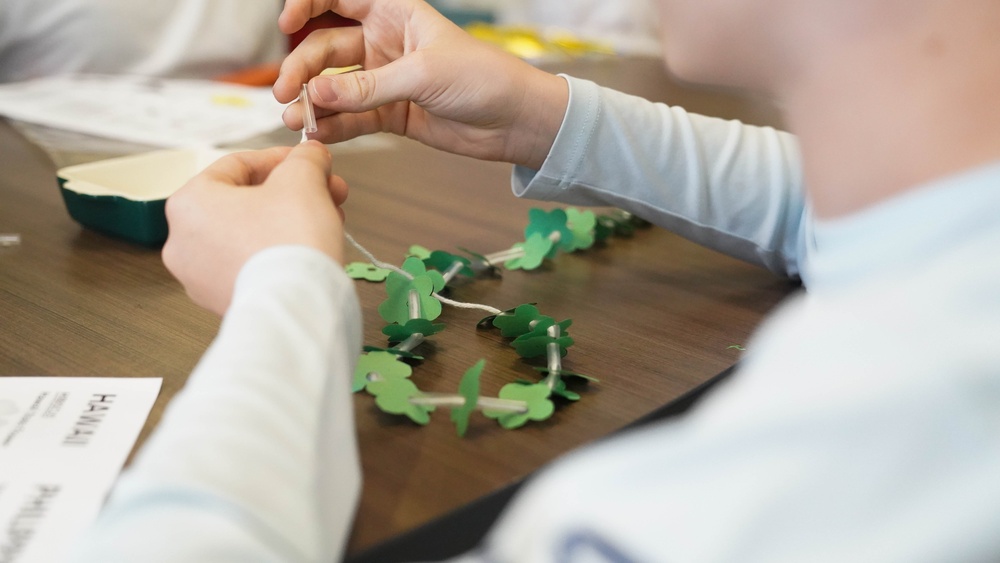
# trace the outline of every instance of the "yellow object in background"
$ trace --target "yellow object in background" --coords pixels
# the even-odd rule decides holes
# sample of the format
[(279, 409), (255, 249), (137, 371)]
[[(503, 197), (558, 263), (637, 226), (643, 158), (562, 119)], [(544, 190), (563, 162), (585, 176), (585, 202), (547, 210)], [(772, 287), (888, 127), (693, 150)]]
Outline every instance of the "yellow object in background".
[(341, 67), (333, 67), (327, 68), (321, 71), (320, 75), (336, 75), (351, 72), (362, 69), (362, 65), (351, 65), (353, 66)]
[(211, 101), (214, 105), (237, 107), (247, 107), (253, 104), (251, 100), (243, 96), (226, 94), (216, 94), (211, 96)]
[(547, 36), (532, 28), (520, 26), (499, 26), (483, 23), (474, 23), (466, 26), (466, 30), (476, 38), (496, 45), (520, 58), (528, 60), (576, 58), (586, 56), (607, 56), (616, 54), (613, 47), (605, 43), (585, 40), (567, 32), (554, 33)]

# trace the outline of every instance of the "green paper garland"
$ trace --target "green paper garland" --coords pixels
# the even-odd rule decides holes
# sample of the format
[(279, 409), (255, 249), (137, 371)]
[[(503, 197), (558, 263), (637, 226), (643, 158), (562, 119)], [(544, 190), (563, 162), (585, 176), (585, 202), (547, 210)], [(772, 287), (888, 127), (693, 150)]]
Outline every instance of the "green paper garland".
[[(540, 383), (520, 380), (504, 385), (497, 398), (479, 397), (480, 379), (486, 360), (480, 360), (464, 373), (456, 395), (422, 393), (411, 379), (412, 367), (402, 360), (423, 360), (411, 350), (444, 329), (444, 325), (431, 322), (443, 312), (437, 295), (454, 275), (475, 276), (477, 272), (497, 274), (496, 263), (488, 256), (460, 248), (473, 259), (413, 244), (401, 268), (407, 275), (359, 262), (349, 264), (345, 271), (353, 278), (376, 282), (385, 280), (387, 297), (378, 307), (379, 315), (388, 323), (382, 330), (392, 347), (365, 346), (354, 373), (352, 387), (355, 392), (363, 390), (374, 396), (376, 406), (384, 412), (407, 417), (417, 424), (426, 425), (438, 405), (448, 407), (458, 435), (463, 437), (467, 432), (472, 412), (478, 409), (505, 429), (519, 428), (529, 422), (546, 420), (555, 413), (554, 396), (575, 403), (582, 395), (568, 389), (564, 378), (577, 378), (589, 382), (597, 379), (561, 368), (561, 361), (575, 341), (567, 332), (573, 320), (558, 321), (541, 313), (535, 304), (523, 304), (483, 319), (478, 324), (478, 328), (496, 327), (522, 358), (548, 357), (548, 366), (533, 368), (546, 376)], [(597, 215), (592, 212), (569, 208), (548, 210), (530, 209), (524, 242), (514, 244), (511, 250), (495, 254), (508, 270), (535, 270), (562, 251), (569, 252), (587, 249), (614, 236), (631, 236), (644, 223), (624, 212)]]

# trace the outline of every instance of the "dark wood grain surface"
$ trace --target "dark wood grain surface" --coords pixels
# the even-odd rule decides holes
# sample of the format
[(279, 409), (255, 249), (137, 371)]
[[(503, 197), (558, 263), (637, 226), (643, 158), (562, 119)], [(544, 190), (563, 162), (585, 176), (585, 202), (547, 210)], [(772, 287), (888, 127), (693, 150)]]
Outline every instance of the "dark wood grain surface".
[[(426, 428), (378, 412), (369, 396), (359, 394), (354, 401), (366, 485), (349, 549), (355, 552), (422, 523), (521, 478), (568, 451), (602, 437), (680, 395), (736, 362), (739, 352), (729, 346), (743, 344), (761, 317), (791, 290), (789, 283), (757, 268), (704, 249), (659, 229), (651, 228), (583, 252), (562, 255), (536, 272), (506, 272), (501, 279), (480, 278), (458, 282), (452, 298), (504, 308), (535, 301), (544, 314), (574, 321), (570, 332), (576, 341), (565, 360), (566, 367), (601, 379), (578, 388), (584, 399), (560, 406), (551, 420), (508, 432), (474, 413), (467, 437), (458, 439), (445, 411), (436, 413)], [(161, 263), (158, 252), (82, 229), (68, 217), (56, 187), (54, 157), (30, 143), (8, 124), (0, 122), (0, 232), (22, 234), (22, 245), (0, 249), (0, 375), (163, 377), (163, 389), (139, 441), (144, 441), (216, 332), (219, 320), (192, 305)], [(522, 239), (530, 207), (554, 207), (512, 197), (509, 185), (510, 165), (482, 162), (442, 153), (399, 138), (387, 138), (376, 151), (333, 147), (335, 170), (353, 186), (346, 208), (348, 230), (380, 258), (398, 264), (411, 244), (452, 251), (461, 246), (485, 253), (503, 249)], [(448, 328), (418, 350), (427, 358), (414, 368), (413, 380), (425, 391), (454, 391), (463, 372), (482, 357), (488, 361), (482, 379), (482, 394), (493, 395), (508, 381), (533, 376), (533, 371), (496, 332), (475, 329), (482, 312), (447, 309), (440, 319)], [(776, 112), (767, 103), (686, 87), (673, 82), (655, 59), (574, 62), (559, 69), (650, 98), (682, 103), (692, 110), (764, 124), (777, 124)], [(384, 298), (383, 285), (357, 282), (365, 317), (366, 344), (383, 345), (382, 323), (375, 309)], [(276, 143), (294, 138), (279, 133)]]

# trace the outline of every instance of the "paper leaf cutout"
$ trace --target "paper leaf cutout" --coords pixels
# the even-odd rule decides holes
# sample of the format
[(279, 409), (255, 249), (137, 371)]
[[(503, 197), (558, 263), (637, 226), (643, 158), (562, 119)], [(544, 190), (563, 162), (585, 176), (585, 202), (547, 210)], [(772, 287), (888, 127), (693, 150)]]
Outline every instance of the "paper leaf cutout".
[(412, 397), (419, 396), (421, 393), (414, 383), (408, 379), (388, 378), (376, 381), (368, 382), (367, 391), (376, 397), (376, 404), (380, 410), (389, 414), (404, 415), (419, 424), (424, 425), (429, 422), (429, 414), (435, 407), (413, 404), (408, 400)]
[(571, 250), (581, 250), (590, 248), (595, 243), (595, 236), (594, 232), (596, 224), (596, 215), (590, 210), (581, 211), (574, 208), (566, 208), (567, 224), (572, 233), (572, 241)]
[(529, 223), (525, 230), (525, 240), (530, 240), (533, 235), (537, 234), (548, 240), (552, 232), (559, 232), (558, 247), (565, 251), (573, 250), (573, 233), (567, 225), (567, 214), (565, 210), (557, 208), (547, 212), (538, 208), (529, 209)]
[(345, 271), (350, 278), (355, 279), (362, 279), (373, 282), (382, 282), (388, 277), (390, 270), (377, 267), (374, 264), (362, 262), (352, 262), (345, 267)]
[(404, 379), (412, 375), (412, 368), (407, 364), (402, 362), (393, 354), (382, 351), (373, 351), (360, 356), (355, 369), (352, 382), (352, 391), (356, 392), (366, 387), (369, 382), (368, 373), (375, 373), (385, 379)]
[(459, 393), (465, 398), (465, 402), (463, 406), (452, 409), (451, 414), (451, 419), (455, 423), (457, 432), (460, 437), (464, 436), (467, 430), (469, 419), (471, 414), (476, 408), (478, 400), (480, 385), (480, 375), (485, 365), (485, 360), (481, 359), (464, 374), (459, 385)]
[(554, 320), (549, 317), (544, 317), (533, 304), (522, 304), (513, 309), (496, 316), (493, 320), (493, 325), (501, 330), (501, 335), (505, 337), (517, 337), (532, 331), (531, 323), (543, 319)]
[(420, 245), (413, 245), (409, 248), (407, 256), (410, 257), (416, 257), (422, 260), (428, 258), (431, 254), (430, 250)]
[(529, 420), (541, 421), (550, 418), (554, 412), (554, 405), (549, 398), (550, 390), (543, 384), (522, 385), (515, 383), (509, 383), (502, 388), (498, 396), (503, 399), (526, 401), (528, 408), (527, 413), (512, 413), (500, 411), (493, 411), (485, 410), (483, 415), (497, 420), (501, 426), (507, 429), (513, 429), (522, 426)]
[(551, 240), (542, 234), (536, 233), (529, 236), (524, 243), (517, 243), (512, 246), (515, 248), (521, 248), (526, 252), (524, 256), (508, 260), (503, 264), (509, 269), (513, 270), (520, 269), (528, 271), (536, 269), (542, 264), (545, 258), (557, 248)]
[(387, 335), (390, 343), (398, 343), (403, 341), (415, 334), (421, 334), (426, 337), (431, 336), (445, 329), (445, 324), (435, 324), (426, 319), (412, 319), (407, 321), (404, 325), (394, 324), (388, 325), (382, 329), (383, 334)]
[(423, 259), (425, 266), (436, 270), (442, 274), (453, 266), (456, 261), (462, 263), (462, 268), (459, 273), (472, 277), (474, 273), (471, 267), (471, 262), (466, 258), (443, 251), (439, 250), (434, 250), (428, 257)]

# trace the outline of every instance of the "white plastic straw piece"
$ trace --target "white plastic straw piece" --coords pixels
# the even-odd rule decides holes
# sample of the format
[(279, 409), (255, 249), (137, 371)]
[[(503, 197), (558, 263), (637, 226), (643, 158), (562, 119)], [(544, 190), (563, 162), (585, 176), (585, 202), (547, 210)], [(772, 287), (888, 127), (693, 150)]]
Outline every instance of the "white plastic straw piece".
[(300, 93), (300, 101), (302, 105), (303, 125), (303, 133), (314, 133), (318, 131), (317, 122), (314, 107), (312, 104), (309, 96), (307, 84), (303, 84)]

